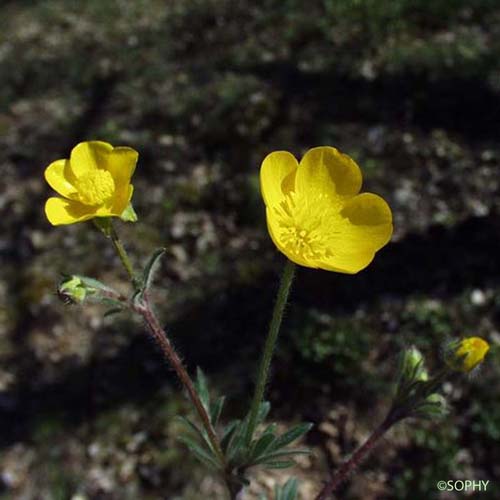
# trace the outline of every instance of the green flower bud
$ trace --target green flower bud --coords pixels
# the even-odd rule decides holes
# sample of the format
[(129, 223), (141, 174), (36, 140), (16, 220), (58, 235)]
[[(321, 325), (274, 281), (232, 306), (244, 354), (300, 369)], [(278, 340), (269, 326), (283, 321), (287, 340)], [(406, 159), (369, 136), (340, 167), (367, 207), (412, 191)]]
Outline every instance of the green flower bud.
[(57, 293), (59, 297), (64, 303), (69, 304), (82, 303), (85, 299), (88, 292), (87, 288), (83, 282), (80, 277), (74, 276), (70, 276), (61, 282), (58, 288)]
[(425, 367), (423, 355), (416, 347), (412, 346), (403, 352), (403, 358), (401, 370), (401, 374), (402, 380), (410, 382), (419, 381), (426, 381), (428, 378), (428, 373)]

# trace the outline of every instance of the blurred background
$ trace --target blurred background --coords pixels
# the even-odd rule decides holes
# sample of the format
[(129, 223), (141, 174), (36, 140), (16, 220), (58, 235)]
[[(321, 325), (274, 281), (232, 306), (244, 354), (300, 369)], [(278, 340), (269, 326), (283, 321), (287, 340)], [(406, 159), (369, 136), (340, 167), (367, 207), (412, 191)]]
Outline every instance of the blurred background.
[[(54, 292), (62, 272), (91, 275), (126, 291), (128, 282), (109, 243), (89, 223), (53, 228), (44, 217), (43, 206), (51, 191), (43, 179), (44, 168), (55, 159), (66, 157), (77, 141), (98, 139), (138, 149), (141, 158), (134, 177), (137, 225), (120, 223), (118, 228), (138, 267), (158, 245), (169, 249), (158, 278), (155, 299), (162, 318), (191, 371), (199, 364), (208, 375), (215, 393), (227, 393), (226, 421), (246, 411), (256, 365), (284, 260), (268, 238), (258, 183), (259, 164), (269, 151), (285, 148), (300, 157), (312, 145), (333, 145), (352, 156), (364, 170), (364, 189), (384, 195), (394, 211), (395, 235), (370, 267), (354, 277), (300, 268), (285, 320), (269, 390), (273, 417), (283, 428), (304, 419), (316, 423), (305, 442), (314, 452), (293, 470), (272, 473), (255, 470), (251, 499), (293, 474), (301, 480), (302, 499), (311, 499), (329, 470), (360, 444), (388, 408), (400, 350), (413, 343), (423, 351), (432, 370), (440, 368), (445, 341), (465, 335), (481, 335), (496, 347), (500, 342), (500, 216), (499, 212), (500, 106), (500, 4), (495, 0), (310, 0), (170, 0), (2, 1), (0, 21), (0, 497), (7, 499), (102, 500), (223, 498), (221, 488), (176, 439), (180, 426), (172, 416), (191, 414), (178, 383), (137, 320), (126, 314), (105, 319), (100, 306), (65, 306)], [(464, 494), (438, 493), (436, 481), (454, 479), (491, 480), (484, 498), (499, 498), (500, 458), (499, 358), (494, 349), (479, 374), (444, 385), (451, 413), (443, 422), (409, 423), (394, 429), (338, 496), (349, 499), (452, 499)]]

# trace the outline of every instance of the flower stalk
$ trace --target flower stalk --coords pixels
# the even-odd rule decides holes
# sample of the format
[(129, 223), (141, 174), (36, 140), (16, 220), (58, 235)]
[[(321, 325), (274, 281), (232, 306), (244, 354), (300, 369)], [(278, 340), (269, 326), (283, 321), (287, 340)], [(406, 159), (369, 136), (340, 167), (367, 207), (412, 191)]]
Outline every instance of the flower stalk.
[[(130, 308), (142, 317), (148, 327), (152, 337), (161, 350), (164, 357), (176, 373), (182, 384), (186, 390), (191, 401), (202, 423), (214, 452), (220, 462), (221, 468), (225, 469), (225, 457), (218, 438), (209, 416), (200, 398), (193, 382), (175, 349), (171, 343), (165, 331), (161, 326), (158, 319), (155, 314), (150, 303), (148, 290), (143, 290), (142, 295), (142, 300), (138, 301), (127, 301)], [(109, 231), (109, 236), (118, 255), (136, 290), (140, 290), (140, 285), (135, 273), (133, 270), (129, 256), (110, 220)]]
[(133, 307), (135, 311), (142, 316), (150, 331), (153, 338), (161, 350), (163, 354), (176, 373), (187, 392), (207, 433), (209, 439), (214, 451), (223, 466), (225, 462), (225, 458), (209, 416), (196, 390), (193, 382), (176, 351), (167, 336), (165, 331), (160, 325), (158, 320), (151, 307), (148, 295), (146, 292), (144, 298), (141, 304)]
[(140, 286), (139, 281), (133, 269), (130, 258), (112, 223), (110, 225), (110, 237), (113, 245), (133, 285), (135, 290), (138, 290)]
[(455, 375), (459, 372), (469, 372), (482, 362), (489, 349), (489, 343), (479, 337), (470, 337), (451, 344), (448, 348), (449, 352), (445, 365), (431, 378), (425, 367), (424, 358), (418, 349), (411, 347), (403, 351), (400, 364), (398, 381), (393, 401), (386, 417), (365, 442), (340, 467), (315, 498), (315, 500), (325, 500), (356, 470), (362, 461), (376, 445), (384, 434), (395, 424), (408, 418), (424, 418), (429, 419), (443, 417), (446, 413), (446, 407), (444, 399), (438, 392), (440, 387), (447, 378)]
[(251, 406), (249, 423), (245, 442), (250, 443), (254, 433), (260, 405), (263, 399), (269, 375), (269, 371), (279, 332), (282, 321), (284, 311), (288, 298), (295, 273), (295, 264), (287, 259), (281, 278), (278, 292), (267, 337), (265, 343), (264, 348), (257, 375), (257, 380), (254, 394)]
[(361, 463), (378, 443), (381, 438), (392, 426), (396, 421), (388, 416), (373, 432), (365, 442), (352, 455), (349, 459), (345, 461), (339, 469), (335, 473), (331, 479), (323, 488), (319, 494), (315, 498), (315, 500), (326, 500), (358, 467)]

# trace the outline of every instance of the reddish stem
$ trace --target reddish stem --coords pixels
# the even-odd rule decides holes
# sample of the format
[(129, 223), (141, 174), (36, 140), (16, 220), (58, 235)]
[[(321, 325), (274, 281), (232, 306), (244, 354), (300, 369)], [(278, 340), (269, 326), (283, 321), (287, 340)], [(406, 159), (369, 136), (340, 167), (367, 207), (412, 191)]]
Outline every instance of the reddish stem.
[(357, 449), (348, 460), (347, 459), (335, 473), (332, 478), (324, 487), (314, 500), (325, 500), (351, 475), (374, 447), (375, 447), (379, 440), (388, 430), (394, 422), (388, 418), (386, 418), (379, 427), (377, 427), (364, 444)]
[(147, 294), (144, 294), (144, 298), (141, 305), (133, 305), (134, 310), (143, 317), (155, 341), (183, 384), (201, 420), (206, 431), (211, 444), (222, 466), (224, 466), (225, 459), (217, 437), (209, 416), (196, 390), (194, 385), (181, 360), (158, 321), (150, 305)]

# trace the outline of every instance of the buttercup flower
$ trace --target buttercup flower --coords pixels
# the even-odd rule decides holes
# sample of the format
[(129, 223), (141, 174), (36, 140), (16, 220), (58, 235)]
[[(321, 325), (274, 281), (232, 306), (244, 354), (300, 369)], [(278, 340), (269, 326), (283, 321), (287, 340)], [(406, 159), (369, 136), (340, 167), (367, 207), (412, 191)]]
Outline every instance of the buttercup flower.
[(392, 215), (389, 205), (380, 197), (371, 193), (359, 193), (362, 182), (362, 174), (357, 164), (348, 156), (331, 147), (317, 147), (308, 151), (299, 163), (293, 155), (285, 151), (272, 152), (263, 160), (260, 173), (261, 191), (266, 207), (268, 230), (276, 247), (292, 261), (302, 266), (352, 274), (364, 269), (373, 259), (376, 252), (389, 242), (392, 234)]
[(450, 366), (458, 370), (468, 373), (483, 361), (490, 348), (489, 344), (483, 339), (479, 337), (470, 337), (464, 339), (458, 343), (458, 346), (455, 346), (449, 361)]
[(96, 217), (102, 217), (121, 216), (127, 208), (132, 197), (133, 187), (130, 183), (139, 154), (133, 149), (128, 147), (114, 147), (106, 142), (96, 141), (78, 143), (71, 152), (70, 159), (60, 159), (50, 164), (45, 171), (45, 179), (52, 188), (63, 197), (50, 197), (45, 204), (45, 214), (52, 225), (70, 224), (87, 220)]

